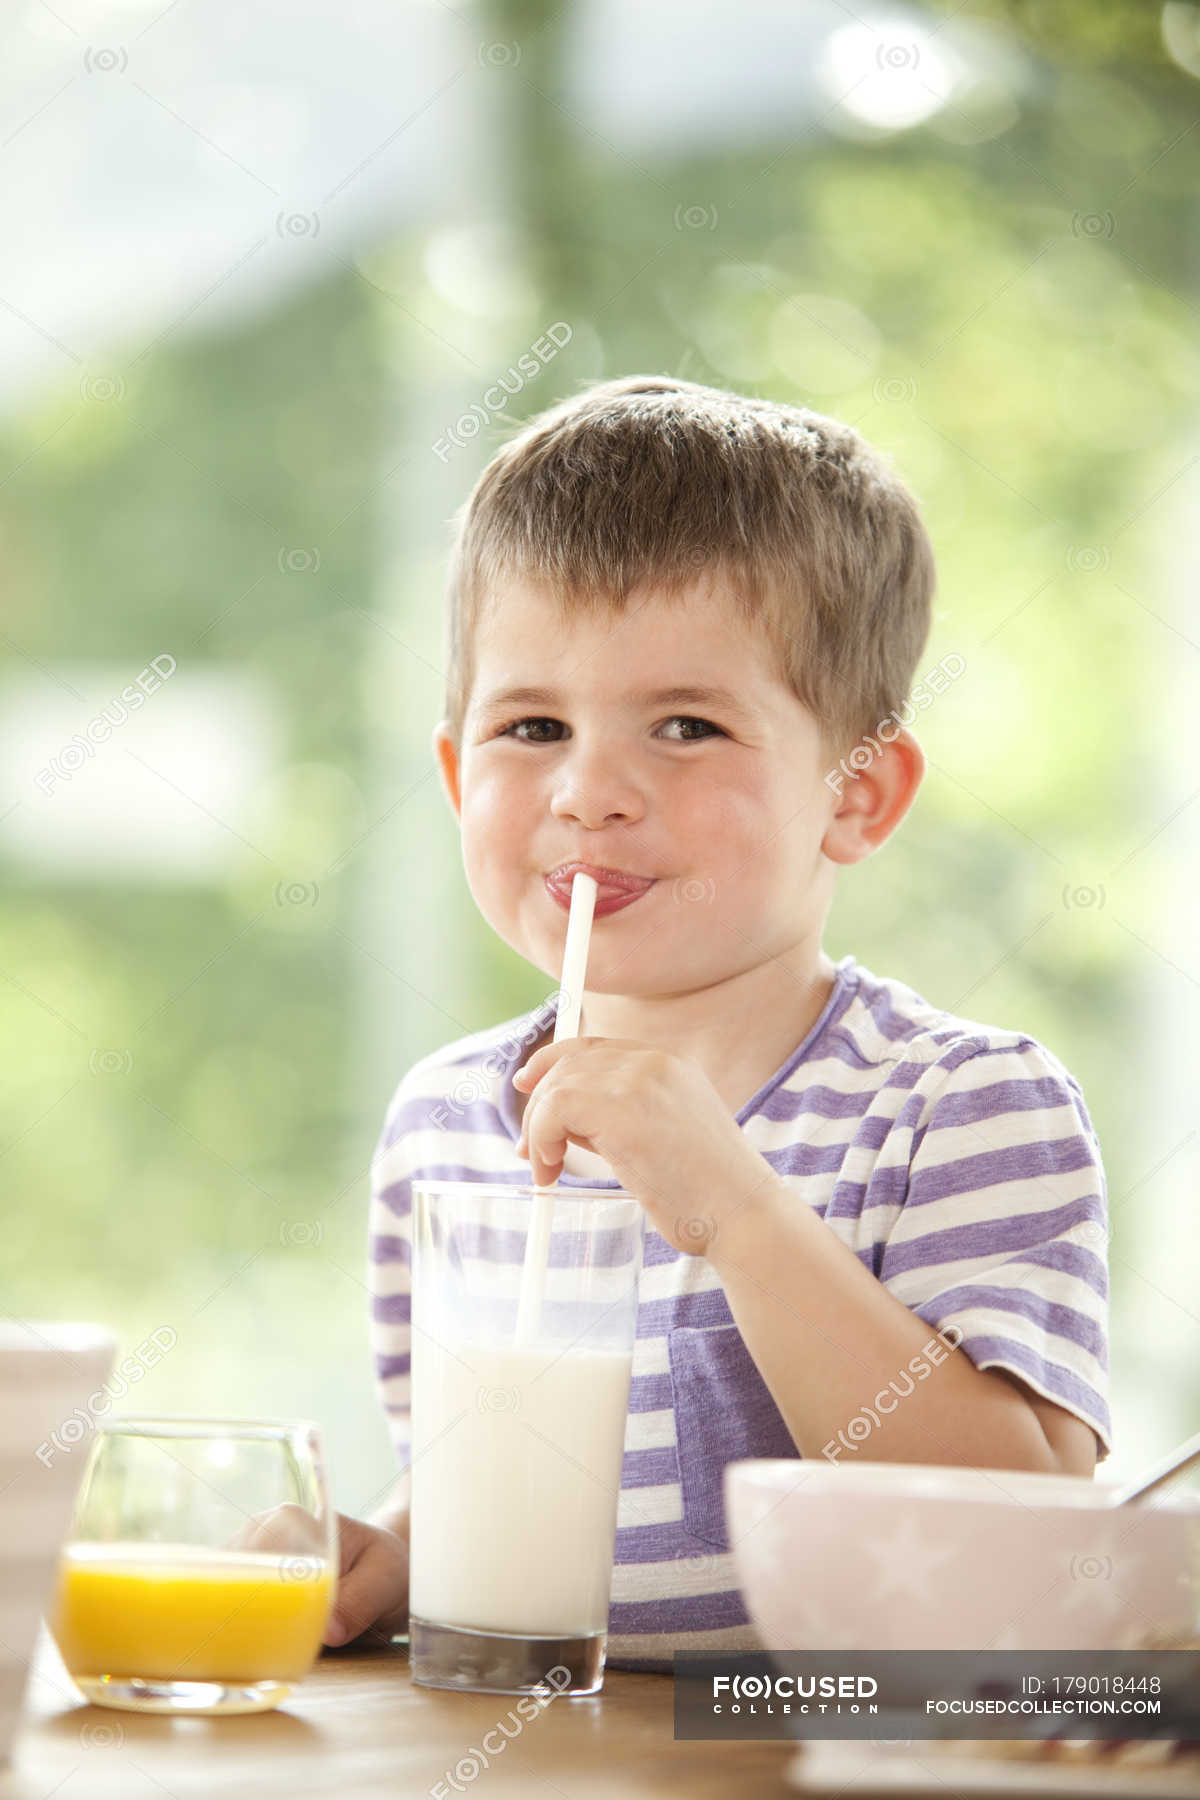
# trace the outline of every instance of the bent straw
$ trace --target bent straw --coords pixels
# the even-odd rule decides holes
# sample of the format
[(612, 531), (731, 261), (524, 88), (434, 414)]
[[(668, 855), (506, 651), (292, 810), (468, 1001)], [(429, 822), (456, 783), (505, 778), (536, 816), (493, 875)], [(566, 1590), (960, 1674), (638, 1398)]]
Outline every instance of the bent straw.
[[(573, 878), (562, 973), (553, 1042), (578, 1035), (590, 934), (598, 888), (595, 878), (578, 871)], [(515, 1335), (516, 1343), (527, 1343), (533, 1340), (541, 1316), (549, 1254), (555, 1184), (536, 1187), (521, 1279)]]

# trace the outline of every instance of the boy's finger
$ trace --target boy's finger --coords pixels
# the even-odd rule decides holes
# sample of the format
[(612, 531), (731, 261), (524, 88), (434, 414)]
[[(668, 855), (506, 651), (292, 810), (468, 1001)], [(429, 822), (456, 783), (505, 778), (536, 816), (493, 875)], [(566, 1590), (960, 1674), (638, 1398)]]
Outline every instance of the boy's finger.
[(351, 1516), (338, 1514), (337, 1522), (338, 1575), (340, 1579), (344, 1580), (365, 1548), (366, 1536), (362, 1522)]
[(395, 1552), (373, 1544), (339, 1581), (333, 1610), (324, 1635), (325, 1643), (337, 1645), (356, 1637), (384, 1613), (392, 1612), (407, 1596), (407, 1553), (398, 1540)]
[(530, 1147), (529, 1155), (533, 1185), (548, 1186), (554, 1183), (564, 1164), (565, 1144), (563, 1142), (555, 1158), (553, 1145), (548, 1152)]
[(577, 1053), (581, 1038), (566, 1038), (542, 1046), (530, 1056), (522, 1067), (513, 1077), (514, 1085), (524, 1087), (540, 1079), (555, 1062), (567, 1053)]

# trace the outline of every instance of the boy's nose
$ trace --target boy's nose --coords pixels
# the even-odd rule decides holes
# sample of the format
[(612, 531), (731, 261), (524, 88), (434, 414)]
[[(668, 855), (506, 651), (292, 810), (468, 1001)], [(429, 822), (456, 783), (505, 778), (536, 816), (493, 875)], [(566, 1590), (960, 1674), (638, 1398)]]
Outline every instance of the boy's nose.
[(622, 768), (621, 759), (612, 753), (591, 752), (569, 759), (569, 765), (562, 768), (551, 802), (551, 812), (556, 818), (575, 822), (588, 829), (599, 827), (610, 821), (623, 822), (640, 819), (646, 810), (644, 798), (628, 767)]

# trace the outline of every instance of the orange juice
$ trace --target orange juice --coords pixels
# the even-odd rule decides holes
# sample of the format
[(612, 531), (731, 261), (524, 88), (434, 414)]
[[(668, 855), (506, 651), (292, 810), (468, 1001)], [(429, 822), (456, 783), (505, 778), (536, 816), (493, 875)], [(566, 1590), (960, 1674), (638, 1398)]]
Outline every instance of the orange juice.
[(78, 1543), (64, 1550), (50, 1626), (67, 1669), (73, 1677), (123, 1676), (154, 1680), (216, 1682), (297, 1681), (307, 1673), (317, 1653), (333, 1597), (334, 1572), (327, 1559), (155, 1543)]

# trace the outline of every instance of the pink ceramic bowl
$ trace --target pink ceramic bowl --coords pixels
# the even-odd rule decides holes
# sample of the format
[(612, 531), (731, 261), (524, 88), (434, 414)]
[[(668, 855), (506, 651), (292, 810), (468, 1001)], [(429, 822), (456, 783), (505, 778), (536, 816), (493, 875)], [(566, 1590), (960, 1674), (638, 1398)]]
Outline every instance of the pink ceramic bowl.
[(1107, 1487), (1084, 1478), (1010, 1471), (862, 1462), (846, 1466), (806, 1460), (742, 1460), (725, 1470), (725, 1502), (731, 1547), (748, 1608), (765, 1649), (1126, 1649), (1192, 1640), (1200, 1633), (1200, 1493), (1178, 1491), (1113, 1510)]

